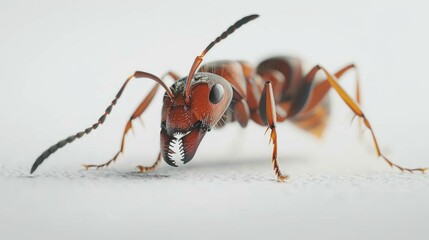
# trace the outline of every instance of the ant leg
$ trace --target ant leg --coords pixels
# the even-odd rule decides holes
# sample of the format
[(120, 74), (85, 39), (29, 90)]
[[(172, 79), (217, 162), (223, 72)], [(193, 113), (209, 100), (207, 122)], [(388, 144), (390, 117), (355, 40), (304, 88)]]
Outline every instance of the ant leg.
[[(331, 88), (331, 84), (329, 84), (329, 81), (330, 80), (326, 79), (316, 85), (312, 91), (311, 94), (310, 100), (303, 110), (304, 113), (310, 111), (325, 98)], [(356, 90), (355, 94), (356, 98), (356, 102), (360, 105), (361, 105), (361, 99), (360, 86), (359, 75), (356, 66), (353, 64), (349, 64), (334, 74), (338, 81), (343, 75), (351, 70), (354, 70), (356, 75)], [(313, 75), (313, 79), (317, 70), (312, 73), (314, 71), (310, 71), (309, 75)]]
[[(291, 101), (290, 107), (288, 113), (293, 123), (298, 127), (319, 138), (321, 138), (327, 125), (329, 116), (329, 103), (325, 97), (331, 88), (328, 80), (326, 79), (320, 82), (313, 83), (319, 70), (316, 68), (311, 69), (302, 80), (302, 87), (293, 101)], [(343, 76), (343, 75), (351, 70), (355, 70), (356, 74), (356, 101), (360, 104), (360, 91), (359, 80), (356, 69), (355, 64), (350, 64), (339, 70), (335, 75), (337, 79)], [(359, 127), (362, 128), (362, 122), (359, 118)], [(280, 107), (285, 106), (281, 102)]]
[[(310, 99), (308, 103), (303, 110), (303, 112), (307, 112), (310, 111), (317, 105), (321, 102), (331, 88), (331, 86), (328, 79), (326, 79), (316, 85), (313, 90), (312, 90)], [(361, 105), (361, 99), (360, 82), (358, 73), (357, 68), (354, 64), (350, 64), (341, 69), (337, 72), (336, 72), (334, 76), (339, 80), (342, 76), (344, 74), (350, 71), (350, 70), (354, 70), (356, 75), (356, 90), (355, 94), (356, 98), (356, 102), (360, 105)], [(315, 72), (313, 75), (311, 70), (310, 74), (308, 75), (312, 74), (314, 79)]]
[(135, 168), (138, 169), (140, 173), (148, 172), (151, 171), (155, 171), (157, 167), (161, 161), (162, 157), (161, 159), (161, 152), (159, 152), (157, 159), (152, 165), (148, 167), (146, 166), (139, 165)]
[(322, 70), (327, 77), (328, 82), (332, 88), (336, 91), (343, 100), (349, 107), (363, 122), (367, 129), (369, 129), (371, 133), (376, 151), (378, 156), (385, 160), (391, 167), (394, 167), (402, 171), (407, 171), (411, 173), (415, 171), (419, 171), (423, 173), (428, 169), (426, 168), (417, 168), (411, 169), (402, 167), (394, 163), (384, 156), (380, 149), (379, 145), (374, 132), (369, 121), (366, 117), (362, 111), (359, 106), (337, 82), (337, 78), (329, 73), (324, 67), (318, 65), (313, 68), (318, 70), (316, 71)]
[(245, 128), (247, 125), (250, 119), (250, 112), (249, 107), (246, 101), (242, 98), (241, 100), (237, 101), (237, 102), (234, 109), (234, 119), (236, 119), (239, 123), (241, 127)]
[(125, 144), (125, 138), (130, 129), (131, 131), (132, 129), (132, 121), (141, 115), (143, 112), (148, 106), (153, 99), (159, 87), (159, 85), (155, 85), (146, 97), (141, 103), (132, 115), (125, 126), (125, 128), (122, 137), (120, 149), (114, 156), (114, 157), (105, 163), (97, 165), (91, 164), (83, 164), (82, 166), (87, 170), (90, 168), (96, 168), (98, 169), (104, 167), (108, 167), (111, 163), (116, 161), (120, 153), (124, 152)]
[(99, 126), (103, 124), (107, 117), (111, 112), (114, 107), (121, 96), (127, 85), (132, 79), (137, 78), (148, 78), (155, 81), (165, 89), (170, 99), (173, 99), (173, 94), (171, 90), (161, 79), (154, 75), (150, 73), (139, 71), (137, 71), (129, 77), (127, 79), (122, 86), (116, 95), (114, 99), (106, 109), (104, 113), (101, 116), (96, 123), (82, 131), (68, 137), (60, 141), (53, 145), (48, 149), (43, 152), (34, 162), (30, 171), (31, 174), (35, 172), (35, 171), (51, 154), (55, 153), (58, 149), (62, 148), (66, 145), (73, 142), (78, 139), (90, 133), (94, 130), (96, 130)]
[(272, 162), (274, 171), (276, 175), (279, 182), (282, 182), (288, 179), (288, 176), (282, 174), (279, 168), (278, 162), (277, 149), (277, 144), (276, 121), (276, 108), (275, 104), (273, 91), (271, 81), (266, 81), (261, 97), (260, 104), (260, 109), (259, 107), (261, 118), (265, 120), (268, 125), (266, 132), (270, 129), (271, 130), (270, 135), (270, 139), (269, 143), (273, 142)]
[[(308, 73), (302, 80), (302, 85), (299, 92), (293, 101), (279, 103), (280, 107), (285, 108), (282, 106), (290, 107), (285, 109), (288, 113), (288, 117), (292, 117), (299, 113), (299, 114), (303, 114), (307, 113), (311, 111), (323, 101), (328, 92), (331, 88), (330, 82), (326, 79), (319, 83), (314, 83), (316, 75), (320, 70), (316, 68), (312, 68)], [(354, 64), (350, 64), (335, 73), (335, 77), (338, 79), (344, 74), (350, 70), (354, 69), (356, 73), (356, 100), (359, 105), (360, 103), (360, 87), (358, 75)]]
[[(113, 158), (106, 162), (102, 164), (94, 165), (96, 164), (83, 164), (83, 166), (87, 171), (89, 168), (93, 168), (100, 169), (98, 168), (108, 167), (111, 163), (116, 161), (119, 155), (124, 152), (125, 146), (125, 138), (127, 134), (131, 129), (132, 131), (132, 121), (136, 119), (136, 118), (140, 118), (143, 113), (152, 101), (158, 89), (159, 85), (157, 83), (152, 89), (149, 93), (143, 100), (131, 116), (127, 123), (126, 122), (125, 128), (123, 133), (120, 147), (119, 151), (115, 154)], [(175, 73), (170, 71), (163, 75), (162, 79), (163, 79), (167, 76), (169, 76), (175, 81), (179, 80), (179, 76)], [(152, 165), (154, 171), (157, 164), (158, 166), (159, 160), (158, 159), (153, 166)]]

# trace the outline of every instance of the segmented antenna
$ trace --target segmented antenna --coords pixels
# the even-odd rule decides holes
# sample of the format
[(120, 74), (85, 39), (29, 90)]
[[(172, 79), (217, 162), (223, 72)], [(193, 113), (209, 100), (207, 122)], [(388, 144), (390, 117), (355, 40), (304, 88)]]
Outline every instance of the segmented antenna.
[(234, 31), (250, 21), (255, 19), (259, 17), (259, 15), (255, 14), (253, 14), (245, 17), (239, 20), (231, 26), (213, 41), (208, 45), (200, 55), (196, 57), (188, 75), (187, 83), (185, 93), (186, 98), (188, 101), (190, 92), (191, 82), (195, 73), (197, 69), (201, 63), (206, 53), (216, 44), (221, 41), (234, 32)]
[(162, 80), (156, 76), (152, 74), (144, 72), (137, 71), (127, 79), (120, 89), (111, 103), (106, 109), (103, 115), (99, 118), (97, 122), (90, 127), (86, 128), (86, 129), (60, 141), (45, 151), (37, 158), (32, 167), (30, 173), (33, 173), (38, 167), (46, 159), (60, 148), (64, 147), (65, 145), (74, 141), (79, 138), (80, 138), (86, 134), (89, 134), (93, 130), (97, 129), (99, 125), (103, 124), (107, 116), (111, 112), (113, 107), (121, 96), (125, 88), (131, 79), (136, 78), (147, 78), (151, 79), (155, 81), (163, 87), (166, 91), (171, 100), (173, 99), (173, 94), (166, 84)]

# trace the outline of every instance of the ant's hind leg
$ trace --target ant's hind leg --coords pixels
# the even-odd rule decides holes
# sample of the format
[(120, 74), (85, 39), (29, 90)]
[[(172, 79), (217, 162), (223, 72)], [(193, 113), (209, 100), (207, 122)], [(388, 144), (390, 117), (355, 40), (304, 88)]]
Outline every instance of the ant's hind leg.
[(387, 163), (392, 167), (394, 167), (402, 171), (414, 172), (417, 171), (424, 173), (428, 168), (415, 168), (413, 169), (409, 168), (405, 168), (392, 162), (382, 153), (377, 140), (374, 132), (369, 121), (364, 114), (360, 107), (338, 83), (336, 77), (332, 75), (324, 68), (318, 65), (312, 69), (322, 70), (325, 74), (327, 76), (327, 80), (330, 85), (338, 94), (342, 99), (349, 107), (363, 122), (365, 126), (371, 133), (372, 138), (374, 143), (374, 146), (376, 150), (377, 156), (382, 158)]
[[(328, 79), (326, 79), (321, 82), (316, 84), (312, 90), (311, 94), (310, 95), (310, 99), (303, 110), (301, 111), (306, 112), (310, 111), (322, 101), (332, 87)], [(355, 81), (356, 83), (355, 98), (356, 102), (360, 105), (361, 103), (361, 99), (360, 82), (358, 72), (356, 67), (353, 63), (344, 67), (337, 72), (336, 72), (334, 76), (339, 80), (346, 73), (352, 71), (350, 70), (354, 70), (356, 77)], [(317, 71), (314, 71), (312, 78), (313, 77), (314, 78)], [(311, 70), (309, 74), (313, 74)]]
[[(108, 167), (112, 163), (116, 161), (120, 154), (124, 152), (125, 146), (125, 138), (127, 134), (132, 128), (132, 121), (136, 119), (136, 118), (140, 118), (143, 113), (152, 101), (160, 85), (156, 84), (149, 93), (143, 100), (131, 116), (127, 123), (126, 123), (124, 131), (122, 136), (121, 145), (119, 151), (115, 154), (113, 158), (106, 162), (102, 164), (83, 164), (83, 166), (87, 171), (89, 168), (93, 168), (100, 169), (98, 168)], [(176, 82), (180, 77), (175, 73), (170, 71), (165, 74), (162, 78), (163, 80), (166, 76), (170, 76)], [(158, 159), (153, 166), (147, 168), (154, 170), (159, 163), (160, 157)], [(138, 166), (141, 172), (144, 167)]]
[[(292, 115), (296, 114), (291, 120), (295, 125), (319, 138), (321, 138), (327, 125), (329, 116), (330, 108), (329, 100), (326, 97), (329, 91), (332, 88), (327, 78), (322, 81), (313, 83), (313, 81), (316, 77), (318, 70), (314, 68), (305, 76), (304, 79), (306, 90), (300, 92), (297, 98), (292, 104), (292, 109), (288, 113)], [(334, 74), (339, 81), (344, 74), (353, 70), (356, 77), (355, 82), (356, 86), (355, 99), (358, 104), (360, 104), (360, 89), (358, 72), (354, 64), (351, 64), (344, 67)], [(359, 118), (359, 127), (362, 128), (362, 122)]]

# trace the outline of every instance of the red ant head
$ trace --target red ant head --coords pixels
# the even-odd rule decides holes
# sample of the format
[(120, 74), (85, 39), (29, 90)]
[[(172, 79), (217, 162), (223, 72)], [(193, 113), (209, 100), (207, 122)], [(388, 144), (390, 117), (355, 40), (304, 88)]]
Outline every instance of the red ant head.
[(196, 73), (191, 83), (190, 93), (187, 99), (185, 92), (187, 77), (178, 80), (171, 88), (174, 97), (171, 101), (167, 94), (164, 98), (164, 102), (162, 110), (161, 137), (161, 152), (164, 159), (170, 166), (177, 166), (175, 161), (172, 158), (175, 152), (172, 148), (178, 147), (180, 158), (185, 163), (189, 162), (193, 157), (200, 143), (206, 132), (211, 130), (217, 124), (228, 108), (231, 102), (233, 92), (229, 83), (223, 78), (217, 75), (209, 73)]
[(164, 159), (170, 166), (177, 166), (175, 162), (172, 158), (175, 153), (173, 149), (175, 145), (179, 145), (179, 153), (181, 160), (185, 163), (189, 162), (193, 157), (200, 143), (206, 132), (216, 125), (225, 113), (231, 102), (233, 93), (231, 85), (223, 78), (217, 75), (209, 73), (195, 73), (202, 61), (205, 54), (216, 44), (224, 39), (231, 34), (237, 29), (251, 20), (256, 19), (259, 15), (254, 14), (245, 17), (236, 22), (207, 46), (200, 55), (196, 57), (187, 77), (178, 80), (171, 88), (171, 93), (166, 88), (169, 98), (165, 95), (162, 111), (161, 136), (161, 152)]

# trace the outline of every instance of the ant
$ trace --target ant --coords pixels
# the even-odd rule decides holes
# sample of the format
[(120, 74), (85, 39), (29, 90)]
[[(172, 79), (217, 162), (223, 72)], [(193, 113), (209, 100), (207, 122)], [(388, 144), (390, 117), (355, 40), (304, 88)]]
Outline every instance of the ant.
[[(329, 103), (325, 97), (331, 88), (335, 91), (371, 133), (377, 155), (391, 166), (403, 171), (413, 172), (418, 171), (424, 173), (428, 168), (404, 168), (392, 162), (382, 153), (373, 130), (369, 121), (359, 106), (360, 100), (359, 78), (356, 76), (356, 98), (354, 99), (338, 84), (338, 80), (345, 73), (352, 70), (357, 72), (355, 64), (347, 65), (333, 75), (322, 66), (316, 65), (305, 76), (299, 59), (287, 57), (274, 57), (264, 60), (255, 68), (245, 61), (220, 61), (208, 63), (199, 67), (206, 53), (214, 46), (243, 25), (259, 17), (255, 14), (244, 17), (235, 23), (208, 45), (202, 53), (196, 57), (187, 77), (180, 78), (176, 73), (168, 72), (161, 78), (147, 72), (137, 71), (129, 77), (122, 86), (114, 99), (96, 123), (84, 130), (62, 140), (45, 151), (37, 158), (31, 169), (32, 174), (41, 163), (60, 148), (89, 133), (96, 129), (103, 123), (120, 97), (130, 81), (136, 78), (147, 78), (153, 80), (157, 83), (137, 108), (131, 116), (125, 126), (119, 151), (108, 162), (98, 165), (87, 164), (83, 165), (85, 169), (106, 167), (116, 160), (120, 154), (124, 152), (125, 139), (126, 135), (132, 128), (132, 121), (142, 115), (153, 99), (159, 87), (162, 86), (166, 92), (163, 98), (160, 138), (160, 150), (156, 162), (151, 166), (139, 166), (135, 167), (141, 172), (154, 171), (163, 158), (168, 165), (177, 167), (174, 157), (173, 147), (178, 146), (180, 159), (184, 164), (192, 160), (205, 134), (215, 127), (220, 128), (229, 123), (238, 122), (243, 129), (252, 120), (262, 126), (268, 126), (265, 132), (270, 131), (270, 141), (273, 145), (272, 158), (273, 169), (278, 181), (284, 181), (288, 179), (287, 175), (282, 174), (279, 168), (277, 153), (277, 140), (276, 123), (289, 120), (297, 126), (315, 135), (320, 137), (326, 126), (329, 112)], [(162, 79), (169, 76), (176, 82), (169, 88)], [(327, 79), (320, 81), (315, 81), (318, 72), (323, 72)]]

